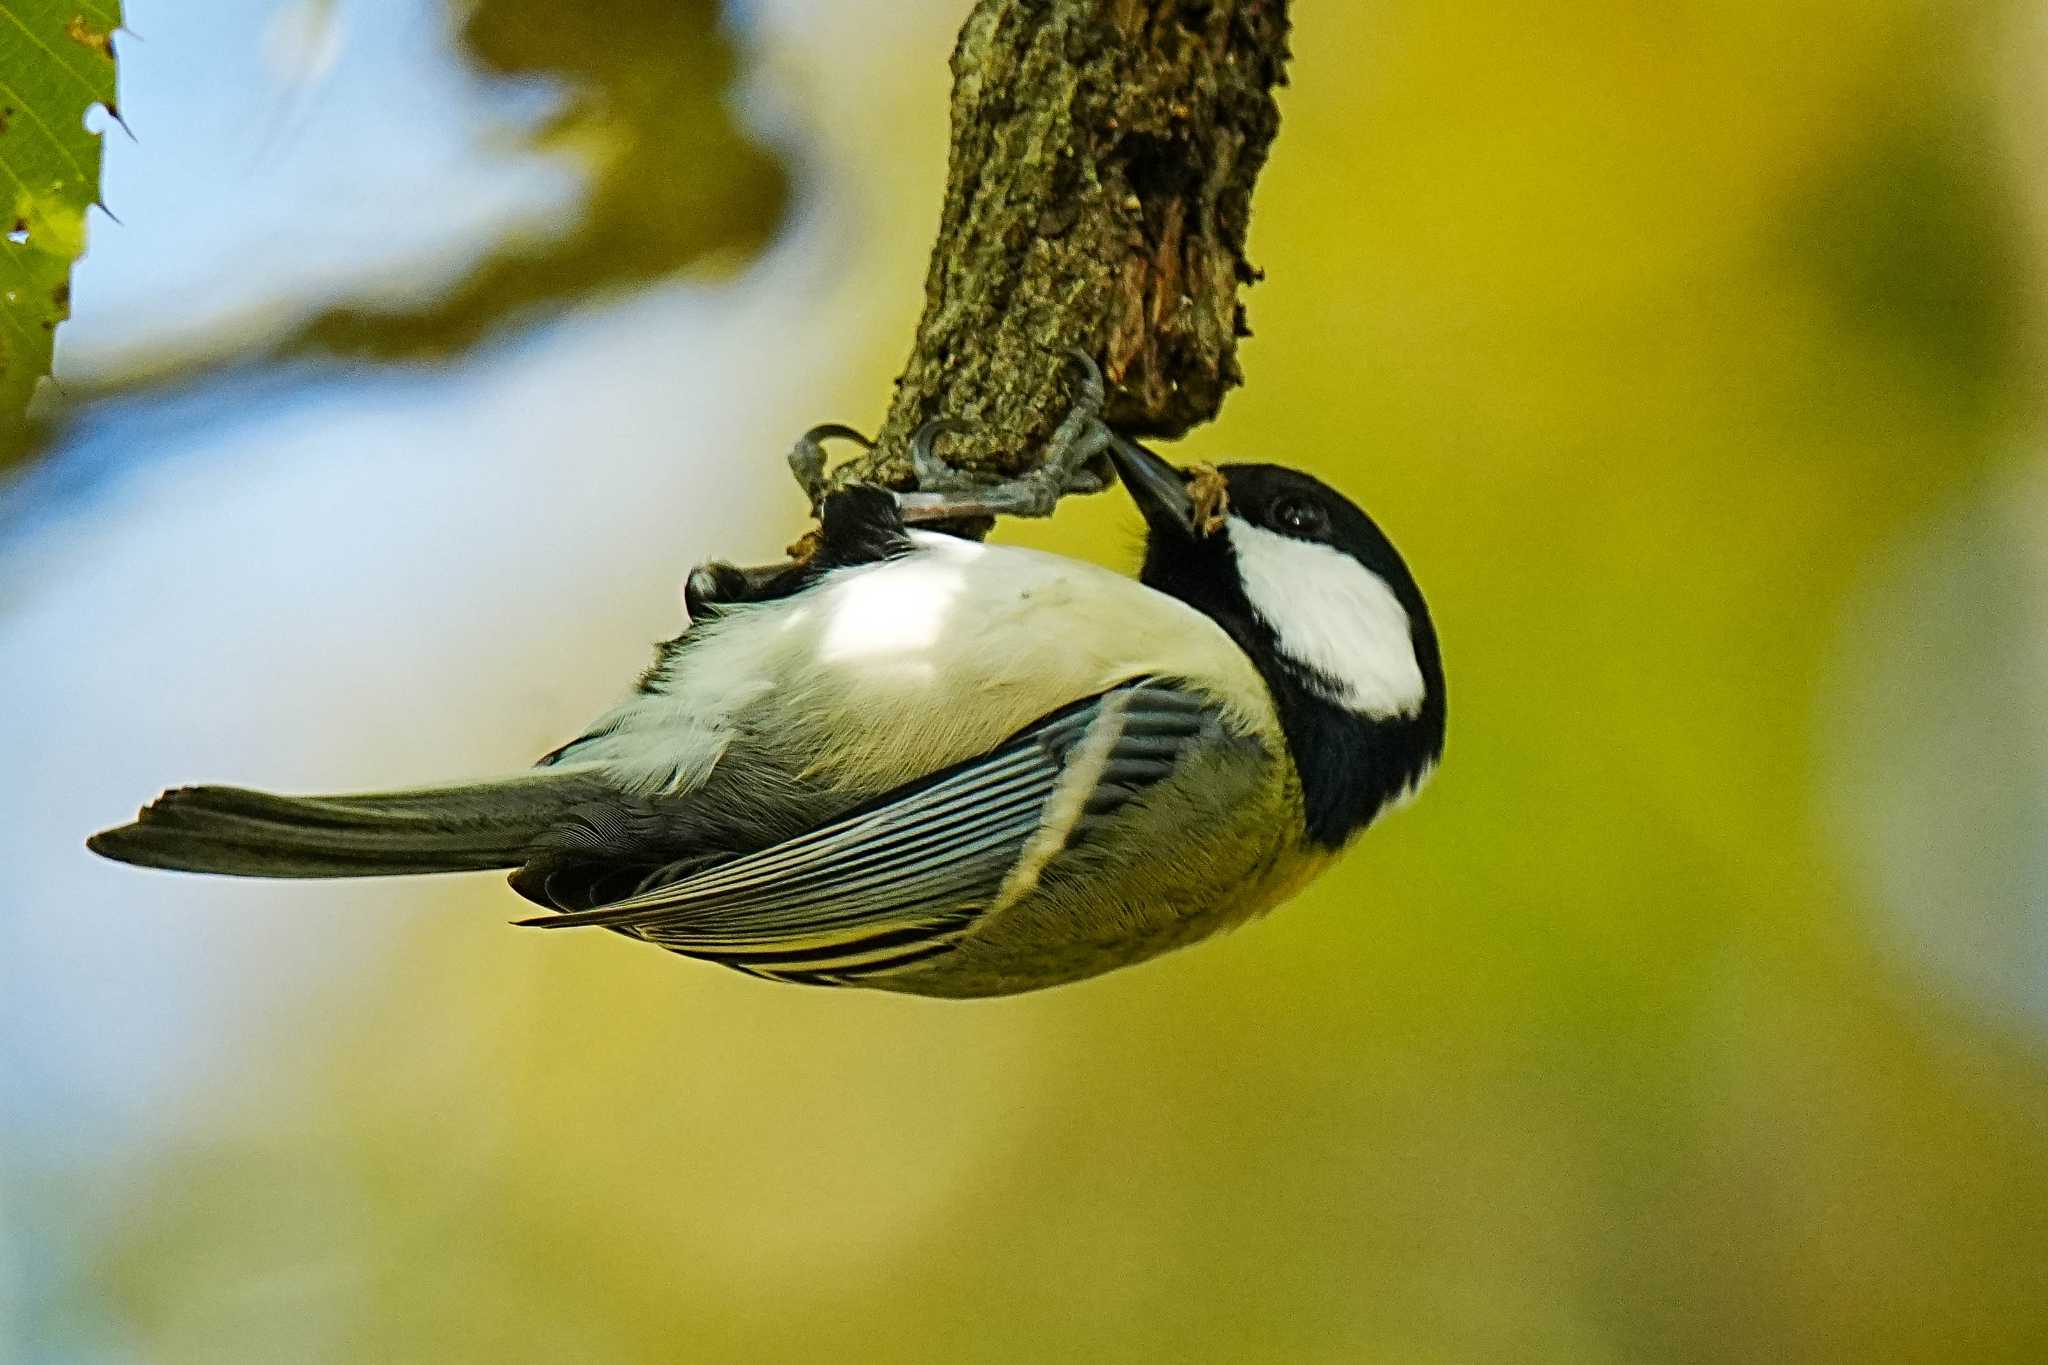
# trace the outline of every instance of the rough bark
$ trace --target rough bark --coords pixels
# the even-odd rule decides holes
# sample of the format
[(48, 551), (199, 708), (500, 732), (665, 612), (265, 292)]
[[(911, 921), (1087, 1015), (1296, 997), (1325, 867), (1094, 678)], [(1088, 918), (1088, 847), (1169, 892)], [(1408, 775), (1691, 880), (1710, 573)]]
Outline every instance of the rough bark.
[(1215, 416), (1228, 389), (1241, 381), (1235, 343), (1248, 333), (1237, 291), (1258, 276), (1244, 254), (1253, 186), (1279, 124), (1273, 89), (1285, 79), (1287, 0), (979, 0), (960, 33), (953, 57), (952, 139), (947, 189), (916, 338), (875, 451), (845, 464), (835, 476), (910, 486), (907, 439), (929, 417), (962, 418), (972, 428), (943, 447), (948, 460), (983, 472), (1011, 474), (1029, 468), (1073, 395), (1063, 349), (1079, 345), (1100, 359), (1108, 382), (1110, 424), (1130, 434), (1172, 437)]

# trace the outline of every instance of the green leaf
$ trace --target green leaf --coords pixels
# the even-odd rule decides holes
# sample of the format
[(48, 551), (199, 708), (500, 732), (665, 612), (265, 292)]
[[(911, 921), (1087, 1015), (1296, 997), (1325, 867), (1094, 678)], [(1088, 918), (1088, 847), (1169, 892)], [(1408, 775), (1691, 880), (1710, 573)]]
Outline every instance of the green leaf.
[(0, 232), (0, 432), (0, 464), (20, 448), (28, 403), (42, 377), (50, 373), (54, 328), (69, 315), (70, 268), (85, 248), (85, 211), (100, 197), (101, 137), (84, 126), (85, 113), (95, 103), (115, 110), (115, 67), (110, 36), (120, 22), (119, 0), (0, 0)]

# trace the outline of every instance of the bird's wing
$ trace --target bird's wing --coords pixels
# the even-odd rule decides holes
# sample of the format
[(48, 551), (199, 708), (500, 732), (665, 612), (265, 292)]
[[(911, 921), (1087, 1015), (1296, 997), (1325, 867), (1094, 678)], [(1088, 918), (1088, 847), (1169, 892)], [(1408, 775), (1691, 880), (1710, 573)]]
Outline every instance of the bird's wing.
[(1046, 716), (989, 752), (897, 789), (811, 831), (624, 900), (582, 911), (521, 921), (544, 927), (595, 925), (621, 930), (684, 954), (715, 960), (763, 975), (837, 981), (893, 969), (946, 951), (982, 916), (1028, 891), (1046, 863), (1206, 744), (1228, 742), (1215, 702), (1171, 685), (1148, 681), (1109, 690)]

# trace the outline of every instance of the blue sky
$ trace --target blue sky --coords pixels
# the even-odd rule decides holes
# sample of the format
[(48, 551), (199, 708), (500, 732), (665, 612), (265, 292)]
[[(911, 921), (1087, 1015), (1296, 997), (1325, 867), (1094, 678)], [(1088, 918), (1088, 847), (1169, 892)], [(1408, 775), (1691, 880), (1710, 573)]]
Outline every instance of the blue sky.
[(516, 132), (545, 111), (553, 96), (544, 88), (478, 80), (453, 54), (440, 7), (413, 3), (323, 4), (316, 0), (223, 0), (199, 7), (142, 0), (128, 7), (128, 34), (119, 38), (123, 116), (130, 133), (108, 126), (103, 198), (119, 222), (95, 214), (89, 252), (77, 273), (75, 317), (60, 333), (60, 372), (93, 369), (132, 347), (204, 331), (235, 319), (288, 317), (342, 290), (375, 292), (415, 287), (450, 272), (511, 220), (538, 220), (574, 207), (576, 182), (559, 164), (518, 151)]

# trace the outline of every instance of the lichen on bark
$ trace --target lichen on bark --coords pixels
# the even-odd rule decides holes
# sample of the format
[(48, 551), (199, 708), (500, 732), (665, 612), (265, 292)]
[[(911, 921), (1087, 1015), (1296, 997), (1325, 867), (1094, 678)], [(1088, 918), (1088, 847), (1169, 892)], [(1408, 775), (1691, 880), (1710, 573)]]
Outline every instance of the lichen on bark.
[(945, 448), (952, 463), (997, 475), (1027, 470), (1066, 408), (1073, 386), (1062, 351), (1077, 345), (1100, 359), (1108, 382), (1107, 419), (1127, 434), (1173, 437), (1216, 415), (1228, 389), (1241, 381), (1235, 344), (1248, 333), (1237, 291), (1258, 276), (1245, 254), (1252, 190), (1279, 124), (1273, 90), (1285, 79), (1287, 0), (979, 0), (961, 30), (953, 56), (952, 134), (947, 187), (915, 341), (875, 450), (841, 465), (834, 477), (909, 486), (908, 438), (927, 419), (945, 415), (970, 425)]

